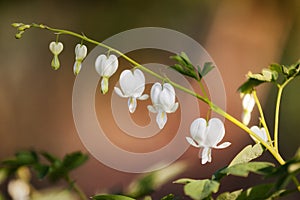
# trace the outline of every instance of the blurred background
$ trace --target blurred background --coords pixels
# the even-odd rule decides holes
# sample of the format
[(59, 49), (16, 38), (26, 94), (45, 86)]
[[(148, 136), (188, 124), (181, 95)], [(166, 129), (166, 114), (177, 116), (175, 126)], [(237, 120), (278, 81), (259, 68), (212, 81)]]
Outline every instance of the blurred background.
[[(34, 30), (27, 31), (19, 41), (14, 38), (16, 30), (9, 25), (14, 22), (42, 23), (55, 27), (69, 29), (79, 33), (84, 33), (91, 38), (101, 41), (115, 34), (129, 29), (141, 27), (162, 27), (176, 30), (190, 36), (204, 46), (215, 62), (223, 78), (227, 95), (227, 111), (239, 119), (242, 112), (240, 96), (236, 90), (244, 80), (248, 71), (258, 72), (270, 63), (277, 62), (284, 64), (291, 64), (300, 58), (300, 2), (296, 0), (226, 0), (222, 1), (212, 0), (180, 0), (150, 1), (128, 0), (72, 1), (34, 1), (0, 1), (0, 58), (1, 62), (0, 73), (0, 160), (11, 156), (18, 150), (31, 148), (48, 151), (60, 156), (73, 151), (80, 150), (88, 153), (80, 141), (75, 128), (72, 115), (72, 89), (75, 78), (72, 71), (74, 60), (74, 46), (81, 41), (65, 36), (60, 38), (65, 48), (60, 56), (61, 68), (57, 71), (52, 70), (50, 64), (52, 56), (48, 48), (49, 43), (55, 39), (54, 35), (48, 31)], [(229, 163), (236, 153), (249, 143), (253, 143), (248, 135), (229, 122), (225, 122), (227, 134), (223, 141), (232, 141), (232, 146), (224, 150), (213, 152), (213, 163), (202, 166), (198, 158), (198, 149), (190, 148), (180, 159), (189, 161), (188, 170), (179, 177), (203, 178), (210, 177), (213, 172)], [(290, 158), (299, 146), (299, 130), (298, 126), (300, 106), (299, 78), (287, 87), (282, 102), (282, 114), (280, 122), (280, 149), (285, 160)], [(137, 174), (124, 173), (109, 168), (91, 157), (87, 164), (77, 170), (73, 175), (77, 182), (89, 196), (108, 188), (116, 188), (126, 186)], [(268, 123), (272, 128), (275, 90), (271, 87), (263, 87), (258, 91), (268, 118)], [(132, 53), (133, 58), (141, 62), (159, 61), (168, 58), (168, 54), (163, 58), (164, 53), (148, 51)], [(172, 192), (180, 194), (183, 186), (168, 184), (154, 194), (157, 198)], [(161, 146), (172, 138), (172, 134), (156, 138), (158, 142), (148, 141), (149, 144), (157, 144)], [(228, 189), (235, 190), (241, 185), (248, 186), (243, 179), (234, 180)], [(134, 145), (131, 140), (116, 141), (119, 145), (130, 148)], [(139, 152), (148, 150), (140, 143), (137, 148), (130, 150)], [(257, 124), (258, 118), (254, 116), (250, 124)], [(172, 132), (172, 124), (164, 132)], [(275, 161), (268, 155), (264, 155), (268, 160)], [(97, 94), (97, 99), (103, 98), (101, 94)], [(148, 145), (151, 151), (155, 146)], [(94, 47), (87, 44), (90, 50)]]

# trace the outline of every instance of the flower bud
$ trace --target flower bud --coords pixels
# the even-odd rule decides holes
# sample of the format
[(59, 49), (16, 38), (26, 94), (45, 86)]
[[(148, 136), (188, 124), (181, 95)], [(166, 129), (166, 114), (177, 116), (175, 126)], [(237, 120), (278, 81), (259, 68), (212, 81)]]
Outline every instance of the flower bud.
[(82, 66), (82, 62), (85, 57), (86, 57), (87, 53), (87, 48), (86, 46), (81, 44), (77, 44), (75, 48), (75, 63), (73, 69), (75, 75), (77, 75), (80, 71)]

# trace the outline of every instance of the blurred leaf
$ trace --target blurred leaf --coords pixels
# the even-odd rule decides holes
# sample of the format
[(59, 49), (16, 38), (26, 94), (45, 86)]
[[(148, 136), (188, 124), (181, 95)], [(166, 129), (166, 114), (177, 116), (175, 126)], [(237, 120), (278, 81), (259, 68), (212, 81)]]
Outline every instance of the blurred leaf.
[(266, 172), (264, 172), (264, 170), (274, 166), (274, 164), (273, 163), (265, 162), (250, 162), (248, 163), (244, 163), (238, 164), (225, 168), (222, 170), (217, 173), (219, 173), (229, 175), (233, 175), (238, 176), (247, 177), (250, 172), (252, 172), (258, 174), (266, 174)]
[(236, 200), (249, 200), (266, 199), (270, 199), (271, 194), (270, 191), (273, 187), (273, 184), (261, 184), (263, 185), (258, 185), (250, 188), (245, 191), (244, 191), (240, 194)]
[(206, 198), (212, 194), (212, 193), (216, 193), (219, 189), (219, 182), (207, 179), (203, 179), (205, 180), (199, 180), (193, 181), (189, 183), (184, 186), (184, 190), (185, 194), (195, 200), (201, 200)]
[(170, 194), (166, 196), (162, 198), (160, 199), (162, 200), (175, 200), (175, 196), (172, 194)]
[(205, 75), (207, 75), (213, 68), (214, 70), (215, 65), (214, 67), (212, 62), (205, 62), (205, 63), (202, 70), (201, 71), (199, 65), (198, 68), (198, 73), (201, 80)]
[(78, 167), (83, 164), (88, 160), (88, 156), (87, 155), (82, 153), (83, 152), (73, 152), (75, 153), (68, 154), (64, 157), (63, 162), (64, 163), (62, 163), (65, 168), (69, 171), (70, 171)]
[(243, 190), (242, 189), (232, 192), (226, 192), (219, 195), (216, 199), (217, 200), (236, 200), (239, 195), (240, 195)]
[(7, 169), (5, 168), (0, 168), (0, 184), (6, 180), (9, 174)]
[(95, 195), (97, 196), (93, 196), (92, 199), (95, 200), (136, 200), (134, 199), (126, 196), (118, 195)]
[(263, 81), (258, 80), (256, 79), (250, 78), (238, 88), (238, 91), (241, 93), (251, 93), (254, 87), (255, 87), (265, 82)]
[(49, 166), (38, 163), (33, 166), (33, 167), (36, 172), (39, 179), (41, 179), (45, 177), (48, 173), (50, 168)]
[(187, 167), (187, 163), (185, 162), (177, 162), (165, 168), (149, 173), (143, 175), (138, 178), (131, 183), (125, 190), (125, 194), (132, 197), (137, 198), (144, 197), (142, 196), (148, 195), (163, 185), (171, 181), (180, 173), (182, 173)]
[(55, 156), (50, 154), (51, 153), (46, 152), (42, 152), (41, 155), (47, 160), (51, 163), (58, 162), (60, 162), (60, 159), (56, 157)]
[(261, 156), (264, 151), (264, 150), (260, 143), (258, 143), (252, 146), (253, 145), (250, 145), (246, 146), (244, 149), (239, 152), (231, 162), (229, 165), (229, 167), (230, 167), (237, 164), (246, 163)]

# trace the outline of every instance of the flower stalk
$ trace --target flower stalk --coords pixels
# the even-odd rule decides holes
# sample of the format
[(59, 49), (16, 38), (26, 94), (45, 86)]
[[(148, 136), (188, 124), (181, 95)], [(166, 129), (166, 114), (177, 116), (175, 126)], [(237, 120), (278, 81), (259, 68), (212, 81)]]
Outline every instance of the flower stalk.
[(118, 50), (111, 47), (95, 40), (89, 38), (84, 35), (79, 34), (71, 31), (60, 29), (54, 28), (41, 24), (32, 23), (34, 24), (29, 25), (30, 27), (44, 29), (51, 31), (59, 35), (70, 35), (76, 37), (85, 41), (102, 47), (106, 49), (110, 52), (117, 54), (129, 62), (135, 67), (161, 80), (170, 84), (174, 87), (188, 94), (193, 96), (202, 101), (210, 106), (211, 110), (221, 115), (239, 127), (250, 135), (262, 144), (265, 148), (269, 150), (269, 151), (282, 166), (285, 162), (281, 156), (278, 151), (278, 128), (280, 100), (281, 99), (282, 91), (285, 85), (290, 81), (292, 77), (279, 87), (279, 89), (276, 106), (275, 123), (274, 136), (275, 148), (263, 140), (252, 131), (245, 125), (234, 117), (229, 114), (216, 105), (212, 102), (205, 96), (201, 96), (201, 95), (178, 84), (172, 81), (166, 77), (160, 75), (141, 65), (134, 60), (129, 57)]

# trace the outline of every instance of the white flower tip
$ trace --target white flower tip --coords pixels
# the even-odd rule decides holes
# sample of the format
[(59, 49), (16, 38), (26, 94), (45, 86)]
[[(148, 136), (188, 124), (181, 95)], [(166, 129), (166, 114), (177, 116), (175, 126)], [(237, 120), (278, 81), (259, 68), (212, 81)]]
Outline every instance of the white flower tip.
[(75, 61), (75, 63), (73, 69), (74, 75), (78, 75), (82, 67), (82, 66), (81, 62)]
[(101, 90), (102, 94), (106, 94), (108, 91), (108, 82), (109, 78), (107, 77), (103, 77), (101, 83)]
[(147, 109), (150, 111), (148, 112), (157, 113), (157, 109), (156, 111), (155, 107), (151, 106), (153, 105), (149, 105), (148, 104)]
[(156, 120), (158, 125), (160, 129), (164, 129), (163, 128), (165, 125), (167, 121), (167, 116), (166, 112), (159, 112), (157, 115)]
[(251, 112), (249, 112), (246, 110), (244, 110), (242, 114), (242, 123), (247, 126), (248, 126), (249, 122), (250, 124), (251, 116)]
[(130, 97), (128, 100), (128, 105), (129, 111), (130, 113), (134, 113), (135, 109), (136, 111), (137, 103), (136, 98), (134, 98)]

